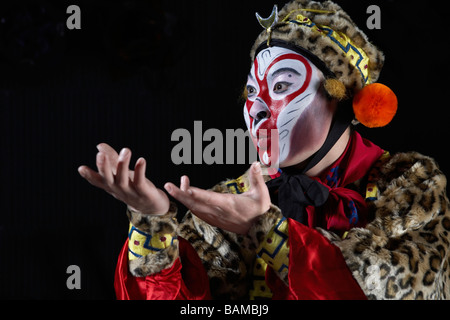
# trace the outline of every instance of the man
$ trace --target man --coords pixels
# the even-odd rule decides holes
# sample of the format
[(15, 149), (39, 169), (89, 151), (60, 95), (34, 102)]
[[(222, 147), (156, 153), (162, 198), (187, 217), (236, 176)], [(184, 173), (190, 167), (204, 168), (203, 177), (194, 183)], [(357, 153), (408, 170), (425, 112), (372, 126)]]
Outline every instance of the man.
[[(264, 167), (255, 162), (241, 178), (223, 182), (208, 190), (192, 187), (187, 176), (181, 177), (180, 188), (169, 182), (164, 186), (167, 192), (190, 209), (181, 222), (176, 221), (176, 208), (165, 193), (145, 177), (146, 161), (138, 159), (133, 172), (129, 170), (131, 151), (125, 148), (118, 154), (107, 144), (99, 144), (97, 158), (98, 173), (84, 166), (78, 172), (91, 183), (105, 190), (128, 205), (130, 224), (129, 236), (119, 258), (115, 285), (118, 299), (206, 299), (210, 298), (335, 299), (426, 299), (447, 298), (449, 294), (448, 250), (450, 225), (445, 178), (432, 159), (415, 153), (391, 155), (362, 137), (351, 127), (354, 117), (368, 127), (387, 125), (395, 113), (397, 99), (388, 88), (375, 83), (382, 68), (384, 57), (340, 7), (330, 1), (321, 3), (305, 0), (296, 0), (289, 3), (278, 13), (276, 7), (268, 19), (257, 18), (265, 29), (256, 40), (251, 53), (253, 63), (247, 81), (244, 117)], [(281, 170), (266, 175), (266, 166), (277, 167)]]

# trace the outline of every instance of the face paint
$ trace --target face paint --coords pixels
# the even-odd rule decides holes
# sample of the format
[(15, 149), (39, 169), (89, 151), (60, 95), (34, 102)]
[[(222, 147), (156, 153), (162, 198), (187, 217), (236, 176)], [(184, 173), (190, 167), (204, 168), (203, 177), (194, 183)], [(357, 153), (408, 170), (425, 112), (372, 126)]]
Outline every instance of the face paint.
[(296, 164), (307, 158), (316, 146), (325, 140), (332, 117), (332, 110), (328, 109), (326, 99), (319, 89), (324, 78), (321, 72), (307, 59), (301, 55), (291, 50), (279, 47), (271, 47), (260, 52), (253, 63), (251, 71), (248, 77), (247, 87), (248, 97), (244, 107), (244, 118), (262, 162), (268, 166), (278, 162), (281, 167)]

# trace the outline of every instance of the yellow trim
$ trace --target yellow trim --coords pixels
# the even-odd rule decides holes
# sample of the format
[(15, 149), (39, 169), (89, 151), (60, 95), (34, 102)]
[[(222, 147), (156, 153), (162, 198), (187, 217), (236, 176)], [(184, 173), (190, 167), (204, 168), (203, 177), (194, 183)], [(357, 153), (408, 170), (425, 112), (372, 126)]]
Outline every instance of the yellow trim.
[[(319, 25), (315, 23), (307, 17), (299, 13), (294, 19), (289, 22), (311, 29), (319, 33), (324, 37), (327, 37), (339, 47), (348, 60), (361, 74), (366, 85), (367, 84), (371, 83), (369, 68), (369, 56), (359, 47), (344, 33), (336, 31), (325, 25)], [(315, 10), (311, 9), (297, 9), (299, 10), (294, 10), (285, 17), (281, 22), (285, 22), (294, 11), (307, 11), (321, 13), (335, 13), (331, 11)]]
[(229, 189), (231, 193), (235, 194), (239, 194), (247, 192), (250, 188), (250, 186), (247, 180), (247, 179), (244, 178), (244, 176), (242, 176), (236, 179), (227, 181), (226, 184), (227, 188)]
[(176, 241), (178, 241), (177, 237), (171, 234), (167, 234), (157, 233), (153, 235), (150, 235), (136, 228), (130, 223), (129, 229), (128, 254), (128, 258), (130, 261), (150, 254), (154, 254), (172, 245)]
[(257, 257), (254, 262), (253, 273), (254, 280), (253, 281), (253, 288), (250, 290), (249, 294), (251, 301), (259, 298), (263, 298), (270, 299), (273, 294), (268, 286), (265, 281), (265, 275), (267, 267), (267, 263), (261, 258)]
[(274, 227), (267, 235), (257, 250), (258, 255), (270, 266), (277, 272), (282, 274), (288, 271), (289, 261), (288, 231), (288, 220), (285, 218), (283, 218), (278, 220)]
[(285, 22), (289, 17), (292, 13), (297, 12), (303, 11), (304, 12), (320, 13), (325, 14), (330, 14), (335, 13), (335, 11), (325, 10), (312, 9), (308, 9), (304, 8), (305, 9), (295, 9), (291, 11), (283, 18), (281, 22)]

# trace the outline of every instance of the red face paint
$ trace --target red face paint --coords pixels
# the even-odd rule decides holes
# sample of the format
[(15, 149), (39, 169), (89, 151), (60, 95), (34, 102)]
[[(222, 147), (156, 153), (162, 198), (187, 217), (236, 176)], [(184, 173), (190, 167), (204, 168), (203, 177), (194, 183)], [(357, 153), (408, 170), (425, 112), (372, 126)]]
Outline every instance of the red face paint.
[(290, 50), (278, 47), (272, 47), (259, 53), (255, 60), (249, 77), (248, 86), (249, 95), (244, 108), (244, 113), (249, 131), (260, 155), (261, 160), (267, 165), (283, 160), (289, 154), (291, 135), (294, 126), (303, 112), (315, 97), (321, 81), (316, 68), (304, 57)]

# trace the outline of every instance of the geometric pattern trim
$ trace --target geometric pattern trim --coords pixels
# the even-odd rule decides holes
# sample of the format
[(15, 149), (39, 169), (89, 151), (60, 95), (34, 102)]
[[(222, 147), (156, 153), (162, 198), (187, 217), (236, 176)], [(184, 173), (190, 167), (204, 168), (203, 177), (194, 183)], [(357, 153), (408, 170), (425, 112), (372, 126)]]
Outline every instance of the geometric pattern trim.
[(130, 223), (128, 235), (128, 258), (130, 261), (147, 255), (156, 253), (174, 244), (174, 242), (178, 241), (177, 237), (170, 234), (163, 234), (159, 233), (152, 235), (150, 235), (140, 230), (135, 227)]
[(337, 45), (347, 57), (349, 62), (359, 71), (365, 84), (370, 83), (369, 70), (369, 58), (365, 52), (360, 48), (355, 45), (348, 36), (343, 33), (334, 30), (326, 26), (318, 25), (313, 22), (308, 18), (298, 13), (296, 20), (290, 20), (289, 22), (309, 28), (319, 33), (323, 36), (327, 37)]
[(280, 274), (286, 273), (288, 272), (289, 260), (288, 233), (288, 220), (284, 217), (279, 219), (274, 228), (270, 231), (261, 244), (257, 251), (257, 255), (261, 258), (270, 266)]

